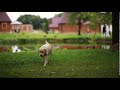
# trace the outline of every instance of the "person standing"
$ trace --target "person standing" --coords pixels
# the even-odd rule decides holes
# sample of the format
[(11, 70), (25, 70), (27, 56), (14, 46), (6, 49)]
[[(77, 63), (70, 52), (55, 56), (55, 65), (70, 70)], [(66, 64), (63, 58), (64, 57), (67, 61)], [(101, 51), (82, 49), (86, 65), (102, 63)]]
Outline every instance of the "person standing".
[(103, 30), (103, 36), (107, 37), (106, 36), (106, 25), (104, 23)]

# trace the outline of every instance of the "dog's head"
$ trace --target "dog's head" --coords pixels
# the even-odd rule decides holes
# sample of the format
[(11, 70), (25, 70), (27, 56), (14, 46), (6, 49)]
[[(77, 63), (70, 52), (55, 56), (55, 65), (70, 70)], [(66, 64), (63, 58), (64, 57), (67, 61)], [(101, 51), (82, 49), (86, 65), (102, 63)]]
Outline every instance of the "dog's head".
[(47, 54), (46, 53), (46, 49), (41, 49), (40, 48), (39, 53), (41, 57), (45, 57)]

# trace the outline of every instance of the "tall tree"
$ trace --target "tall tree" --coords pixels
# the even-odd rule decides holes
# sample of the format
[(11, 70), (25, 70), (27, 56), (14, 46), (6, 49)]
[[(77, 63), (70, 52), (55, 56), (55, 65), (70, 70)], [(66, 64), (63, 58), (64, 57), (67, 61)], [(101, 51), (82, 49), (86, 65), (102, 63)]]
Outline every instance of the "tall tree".
[(98, 12), (69, 12), (68, 21), (69, 22), (71, 23), (69, 24), (76, 24), (77, 22), (78, 26), (78, 35), (82, 34), (81, 33), (81, 29), (82, 21), (84, 22), (85, 21), (91, 21), (91, 22), (90, 26), (94, 28), (98, 27), (97, 26), (97, 24), (99, 20), (98, 14), (99, 16)]
[(45, 18), (43, 19), (42, 28), (44, 31), (45, 32), (48, 34), (49, 27), (49, 23), (47, 19)]
[(99, 14), (101, 18), (101, 23), (104, 24), (111, 25), (112, 23), (112, 12), (99, 12)]
[(40, 17), (41, 16), (29, 15), (21, 15), (17, 20), (23, 23), (24, 24), (33, 24), (33, 28), (36, 29), (38, 29), (42, 27), (41, 23), (42, 25), (41, 21), (42, 21)]
[(82, 12), (71, 12), (69, 13), (68, 22), (70, 22), (70, 24), (77, 24), (78, 26), (78, 35), (82, 34), (80, 33), (81, 29), (81, 27), (82, 21), (81, 23), (82, 17), (81, 19), (82, 15)]
[(79, 27), (78, 31), (78, 35), (80, 35), (81, 25), (81, 21), (84, 20), (82, 21), (87, 21), (87, 20), (91, 22), (90, 24), (90, 28), (91, 27), (95, 29), (97, 28), (99, 22), (100, 23), (104, 24), (104, 23), (110, 26), (112, 23), (112, 12), (102, 12), (104, 13), (100, 12), (71, 12), (69, 13), (68, 22), (72, 23), (70, 24), (74, 24), (77, 22), (75, 22), (77, 19)]

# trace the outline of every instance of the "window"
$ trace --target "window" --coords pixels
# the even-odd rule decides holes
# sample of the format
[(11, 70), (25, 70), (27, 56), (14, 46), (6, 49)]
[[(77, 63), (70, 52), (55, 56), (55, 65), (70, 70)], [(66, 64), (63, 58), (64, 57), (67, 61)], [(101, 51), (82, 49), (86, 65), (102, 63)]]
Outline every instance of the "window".
[(28, 26), (28, 30), (32, 30), (32, 27), (30, 26)]
[(26, 26), (23, 26), (23, 30), (26, 30)]
[(7, 23), (2, 23), (2, 30), (7, 30)]

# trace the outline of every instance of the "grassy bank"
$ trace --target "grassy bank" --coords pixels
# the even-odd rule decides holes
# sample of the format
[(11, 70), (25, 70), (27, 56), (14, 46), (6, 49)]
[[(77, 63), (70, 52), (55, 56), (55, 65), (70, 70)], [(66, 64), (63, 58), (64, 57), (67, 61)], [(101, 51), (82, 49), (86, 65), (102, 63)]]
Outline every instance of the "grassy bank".
[[(89, 40), (93, 40), (94, 38), (94, 34), (88, 34), (90, 35), (86, 34), (82, 34), (79, 36), (76, 34), (46, 34), (42, 32), (36, 32), (38, 33), (30, 32), (26, 33), (20, 32), (22, 33), (12, 33), (14, 34), (6, 33), (0, 33), (0, 43), (4, 44), (8, 44), (13, 43), (11, 44), (18, 43), (22, 44), (27, 43), (37, 43), (42, 42), (42, 43), (46, 40), (47, 40), (52, 43), (52, 42), (57, 43), (55, 42), (60, 43), (75, 43), (84, 42), (88, 42)], [(104, 40), (111, 41), (112, 37), (109, 37), (105, 38), (101, 36), (103, 35), (99, 34), (96, 34), (95, 40), (98, 41)]]
[(12, 53), (9, 52), (5, 53), (0, 53), (0, 77), (17, 78), (114, 78), (119, 77), (118, 74), (118, 58), (119, 60), (118, 52), (111, 52), (110, 50), (96, 49), (91, 49), (85, 50), (87, 49), (79, 50), (66, 50), (62, 49), (64, 50), (55, 50), (53, 53), (52, 59), (46, 67), (43, 67), (42, 63), (42, 59), (39, 57), (37, 51), (30, 52)]
[[(7, 33), (0, 33), (0, 39), (3, 40), (9, 40), (24, 39), (41, 39), (45, 38), (50, 39), (58, 38), (59, 39), (74, 38), (87, 38), (92, 39), (94, 36), (94, 34), (83, 34), (79, 35), (75, 34), (62, 34), (58, 33), (52, 34), (46, 34), (42, 32), (36, 32), (38, 33), (30, 32), (23, 32), (19, 33), (11, 33), (13, 34)], [(101, 36), (103, 35), (99, 33), (96, 34), (96, 39), (101, 39), (99, 38), (103, 39), (105, 38)], [(111, 37), (107, 37), (106, 39), (111, 39)]]

